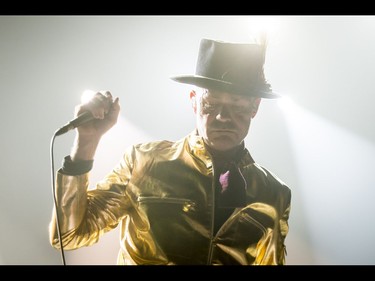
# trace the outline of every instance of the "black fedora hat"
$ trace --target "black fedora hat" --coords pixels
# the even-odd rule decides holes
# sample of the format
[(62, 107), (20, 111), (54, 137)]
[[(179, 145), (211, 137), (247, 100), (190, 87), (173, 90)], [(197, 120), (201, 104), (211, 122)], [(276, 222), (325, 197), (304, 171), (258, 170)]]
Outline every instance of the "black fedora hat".
[(235, 94), (260, 97), (265, 98), (278, 98), (280, 96), (272, 91), (271, 86), (265, 79), (264, 73), (265, 49), (265, 45), (260, 44), (238, 43), (232, 43), (208, 39), (201, 39), (198, 57), (196, 68), (196, 73), (193, 75), (179, 75), (170, 78), (173, 80), (182, 83), (195, 85), (199, 87), (219, 90)]

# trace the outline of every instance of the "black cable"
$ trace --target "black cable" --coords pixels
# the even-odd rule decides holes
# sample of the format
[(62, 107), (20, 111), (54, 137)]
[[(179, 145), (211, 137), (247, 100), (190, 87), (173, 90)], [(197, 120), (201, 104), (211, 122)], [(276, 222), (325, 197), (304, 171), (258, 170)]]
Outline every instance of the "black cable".
[(63, 245), (61, 237), (61, 233), (60, 226), (58, 210), (57, 203), (55, 188), (55, 177), (54, 162), (53, 149), (54, 141), (56, 136), (57, 131), (56, 131), (53, 136), (51, 140), (50, 149), (51, 149), (50, 153), (51, 161), (51, 167), (52, 171), (51, 175), (52, 183), (52, 191), (54, 203), (55, 212), (56, 216), (56, 224), (60, 246), (60, 250), (62, 259), (63, 265), (66, 265), (64, 252)]

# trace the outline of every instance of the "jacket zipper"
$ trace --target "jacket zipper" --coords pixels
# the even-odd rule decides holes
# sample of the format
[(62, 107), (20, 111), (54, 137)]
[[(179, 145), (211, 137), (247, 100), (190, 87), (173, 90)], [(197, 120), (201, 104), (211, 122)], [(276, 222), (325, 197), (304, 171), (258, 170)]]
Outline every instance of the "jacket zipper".
[(189, 199), (182, 198), (164, 197), (164, 198), (153, 196), (151, 197), (141, 196), (137, 198), (137, 202), (141, 203), (145, 202), (154, 203), (160, 203), (177, 204), (181, 204), (182, 206), (182, 210), (185, 212), (187, 212), (191, 210), (194, 210), (195, 204), (196, 206), (195, 202)]
[(212, 161), (212, 186), (211, 184), (212, 192), (212, 199), (213, 197), (212, 204), (212, 215), (210, 237), (210, 242), (208, 255), (207, 260), (207, 265), (211, 265), (212, 261), (213, 251), (213, 241), (214, 237), (213, 235), (214, 231), (215, 213), (215, 203), (216, 199), (215, 192), (215, 170)]
[[(212, 188), (213, 196), (212, 213), (211, 234), (213, 234), (215, 217), (215, 201), (216, 203), (215, 196), (215, 174), (214, 170), (215, 172), (214, 166), (212, 170), (213, 172), (213, 181)], [(211, 235), (209, 251), (207, 263), (209, 265), (211, 265), (212, 261), (213, 251), (213, 240), (214, 236), (212, 235)], [(248, 221), (250, 221), (255, 225), (260, 228), (263, 232), (264, 233), (266, 233), (266, 230), (262, 224), (261, 224), (253, 218), (251, 217), (248, 219), (245, 217)], [(247, 189), (247, 184), (246, 180), (237, 164), (236, 167), (243, 180), (245, 183), (245, 189)], [(220, 229), (230, 220), (234, 217), (233, 214), (232, 214), (216, 233), (220, 233)]]

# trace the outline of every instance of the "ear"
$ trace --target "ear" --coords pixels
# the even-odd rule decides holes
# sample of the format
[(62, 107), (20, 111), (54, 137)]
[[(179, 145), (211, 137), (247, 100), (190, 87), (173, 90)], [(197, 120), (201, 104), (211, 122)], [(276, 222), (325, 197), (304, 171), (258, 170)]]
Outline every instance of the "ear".
[(253, 109), (252, 116), (250, 117), (254, 118), (256, 115), (258, 111), (260, 105), (261, 99), (262, 98), (256, 98), (253, 102)]
[(198, 112), (197, 111), (197, 101), (196, 92), (193, 90), (191, 90), (190, 93), (190, 99), (191, 103), (194, 113)]

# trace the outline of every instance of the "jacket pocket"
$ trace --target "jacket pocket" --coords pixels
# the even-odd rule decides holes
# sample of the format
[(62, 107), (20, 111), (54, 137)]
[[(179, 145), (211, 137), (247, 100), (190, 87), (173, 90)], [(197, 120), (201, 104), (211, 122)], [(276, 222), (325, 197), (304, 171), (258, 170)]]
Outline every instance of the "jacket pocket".
[(169, 261), (176, 264), (188, 264), (193, 261), (202, 244), (204, 237), (199, 233), (200, 225), (197, 221), (198, 214), (195, 209), (196, 205), (194, 201), (186, 198), (147, 196), (139, 196), (137, 200), (139, 207), (147, 218), (153, 238), (166, 256)]
[(240, 220), (242, 220), (254, 226), (259, 229), (262, 233), (264, 235), (265, 235), (267, 231), (265, 227), (258, 221), (248, 214), (246, 213), (242, 213), (241, 216)]

